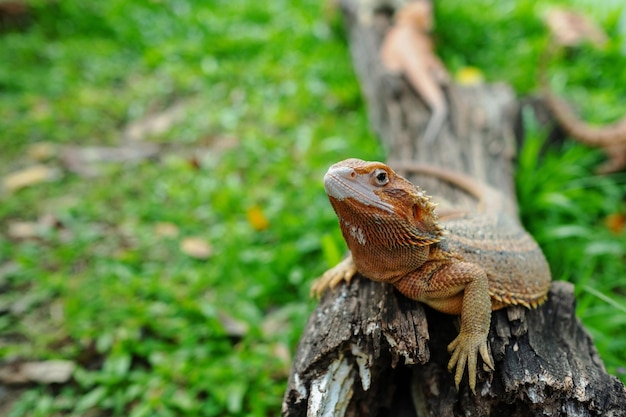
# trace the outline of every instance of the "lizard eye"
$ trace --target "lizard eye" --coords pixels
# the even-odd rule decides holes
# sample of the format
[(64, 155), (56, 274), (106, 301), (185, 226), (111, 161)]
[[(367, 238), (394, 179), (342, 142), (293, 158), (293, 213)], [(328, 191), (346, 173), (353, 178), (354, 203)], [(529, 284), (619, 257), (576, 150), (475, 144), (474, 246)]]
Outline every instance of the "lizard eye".
[(389, 181), (389, 177), (387, 171), (383, 170), (385, 169), (380, 169), (375, 170), (373, 174), (373, 179), (374, 185), (382, 186), (386, 185)]

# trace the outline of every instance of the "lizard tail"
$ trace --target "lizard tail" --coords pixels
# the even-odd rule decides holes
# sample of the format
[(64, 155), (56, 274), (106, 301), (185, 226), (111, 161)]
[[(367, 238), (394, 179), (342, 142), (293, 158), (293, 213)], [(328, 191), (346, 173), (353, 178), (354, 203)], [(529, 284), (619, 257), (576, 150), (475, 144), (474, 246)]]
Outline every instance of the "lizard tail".
[(432, 176), (458, 186), (467, 192), (478, 200), (479, 210), (485, 212), (503, 211), (505, 208), (504, 196), (498, 191), (488, 185), (462, 173), (449, 170), (434, 165), (418, 163), (410, 161), (393, 161), (388, 161), (388, 165), (398, 170), (407, 172)]

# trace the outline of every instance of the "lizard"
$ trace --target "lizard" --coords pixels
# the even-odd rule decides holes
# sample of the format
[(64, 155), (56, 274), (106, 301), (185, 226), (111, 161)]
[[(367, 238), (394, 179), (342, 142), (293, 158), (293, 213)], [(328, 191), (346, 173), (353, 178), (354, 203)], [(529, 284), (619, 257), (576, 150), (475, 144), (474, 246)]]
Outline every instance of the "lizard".
[(312, 293), (319, 295), (343, 281), (347, 283), (358, 273), (374, 281), (392, 284), (401, 294), (447, 314), (460, 315), (461, 322), (459, 334), (447, 347), (451, 355), (447, 369), (453, 373), (457, 391), (467, 366), (470, 390), (475, 394), (478, 354), (490, 371), (495, 369), (487, 341), (492, 311), (511, 305), (521, 305), (528, 308), (537, 307), (546, 300), (551, 280), (549, 267), (538, 245), (513, 216), (504, 209), (505, 198), (501, 193), (487, 185), (441, 168), (404, 162), (395, 164), (399, 169), (432, 175), (459, 186), (479, 199), (479, 211), (462, 213), (440, 219), (430, 196), (381, 162), (369, 162), (358, 159), (347, 159), (331, 166), (324, 178), (324, 186), (330, 202), (338, 217), (341, 230), (351, 254), (337, 265), (324, 273), (312, 286)]
[(433, 143), (448, 115), (448, 107), (440, 85), (449, 83), (450, 78), (445, 66), (434, 52), (430, 32), (433, 26), (432, 5), (429, 0), (417, 0), (407, 4), (396, 12), (394, 24), (386, 34), (382, 42), (380, 53), (382, 63), (388, 72), (404, 74), (415, 91), (420, 95), (432, 112), (431, 116), (424, 132), (423, 139), (426, 143)]

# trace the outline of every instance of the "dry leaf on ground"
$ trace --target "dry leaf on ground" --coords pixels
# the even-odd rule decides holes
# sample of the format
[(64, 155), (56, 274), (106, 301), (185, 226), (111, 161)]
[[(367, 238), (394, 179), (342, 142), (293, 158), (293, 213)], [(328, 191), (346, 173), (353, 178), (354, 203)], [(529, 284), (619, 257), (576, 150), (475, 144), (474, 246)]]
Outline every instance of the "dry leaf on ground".
[(56, 155), (58, 150), (56, 145), (50, 142), (40, 142), (32, 144), (28, 147), (27, 152), (28, 157), (33, 160), (39, 162), (43, 162), (52, 158)]
[(233, 317), (222, 311), (218, 311), (218, 318), (228, 336), (235, 337), (241, 337), (245, 336), (249, 329), (249, 325), (245, 322), (237, 319)]
[(12, 220), (7, 223), (7, 234), (10, 238), (17, 239), (30, 239), (42, 236), (43, 235), (53, 229), (64, 231), (64, 237), (69, 238), (69, 232), (63, 228), (63, 225), (57, 217), (50, 213), (44, 213), (35, 221)]
[(160, 237), (177, 237), (179, 233), (179, 228), (175, 224), (168, 222), (160, 222), (154, 225), (154, 230), (155, 234)]
[(209, 258), (213, 252), (213, 248), (207, 241), (202, 238), (196, 237), (188, 237), (181, 240), (180, 247), (182, 252), (191, 257), (204, 260)]
[(100, 165), (104, 163), (124, 163), (135, 164), (159, 155), (160, 149), (158, 145), (151, 143), (135, 143), (117, 147), (93, 146), (82, 147), (76, 146), (66, 146), (61, 150), (60, 155), (61, 161), (68, 170), (77, 174), (88, 177), (98, 175), (101, 169)]
[(69, 381), (75, 368), (75, 363), (67, 360), (46, 360), (48, 361), (30, 362), (26, 362), (4, 365), (0, 369), (0, 382), (8, 385), (15, 384), (22, 384), (34, 382), (43, 384), (60, 383), (64, 383)]
[(57, 179), (59, 176), (59, 172), (57, 169), (49, 167), (45, 165), (34, 165), (7, 175), (6, 175), (2, 181), (4, 189), (10, 192), (23, 188), (45, 182), (51, 181)]
[(185, 103), (179, 102), (161, 112), (150, 114), (142, 118), (127, 125), (123, 132), (123, 137), (124, 141), (141, 141), (150, 136), (157, 135), (165, 132), (177, 121), (185, 114), (186, 107)]
[(615, 213), (608, 215), (605, 219), (605, 224), (608, 229), (614, 234), (619, 235), (623, 233), (626, 229), (626, 215), (621, 213)]
[(20, 221), (9, 221), (7, 227), (7, 233), (10, 238), (15, 239), (28, 239), (33, 238), (38, 236), (38, 225), (36, 222)]
[(253, 228), (258, 231), (266, 230), (270, 226), (269, 221), (260, 206), (253, 206), (248, 209), (246, 213), (248, 221)]

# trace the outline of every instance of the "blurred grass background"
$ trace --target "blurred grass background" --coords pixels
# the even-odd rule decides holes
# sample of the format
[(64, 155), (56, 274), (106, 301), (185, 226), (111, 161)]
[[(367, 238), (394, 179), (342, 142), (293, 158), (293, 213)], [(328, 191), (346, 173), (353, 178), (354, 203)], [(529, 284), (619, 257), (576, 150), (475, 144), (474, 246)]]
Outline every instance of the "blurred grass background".
[[(343, 158), (384, 159), (384, 152), (369, 128), (338, 12), (330, 3), (307, 0), (288, 2), (157, 0), (96, 2), (29, 0), (27, 16), (15, 26), (4, 25), (0, 38), (0, 173), (3, 177), (36, 164), (54, 169), (49, 181), (0, 195), (0, 361), (65, 359), (77, 364), (70, 382), (62, 384), (26, 384), (0, 392), (0, 416), (162, 416), (277, 415), (296, 343), (315, 302), (308, 297), (309, 283), (340, 258), (346, 249), (320, 180), (329, 165)], [(603, 155), (571, 141), (545, 150), (545, 133), (527, 116), (528, 137), (519, 157), (518, 190), (523, 220), (545, 250), (555, 278), (576, 283), (579, 317), (591, 332), (608, 370), (626, 380), (626, 292), (624, 216), (626, 175), (597, 176), (592, 173)], [(507, 81), (523, 96), (535, 91), (537, 60), (548, 38), (539, 18), (547, 4), (536, 5), (534, 1), (437, 1), (437, 48), (452, 72), (470, 66), (479, 68), (488, 81)], [(552, 77), (588, 120), (602, 122), (626, 115), (623, 30), (624, 18), (616, 4), (603, 7), (572, 1), (599, 21), (613, 39), (604, 51), (583, 48), (553, 64)], [(161, 118), (175, 106), (183, 110), (173, 123), (141, 139), (159, 146), (157, 154), (136, 163), (98, 163), (95, 176), (67, 169), (63, 145), (80, 147), (134, 145), (125, 135), (129, 127), (154, 115)], [(31, 233), (16, 233), (19, 224), (31, 224)]]

